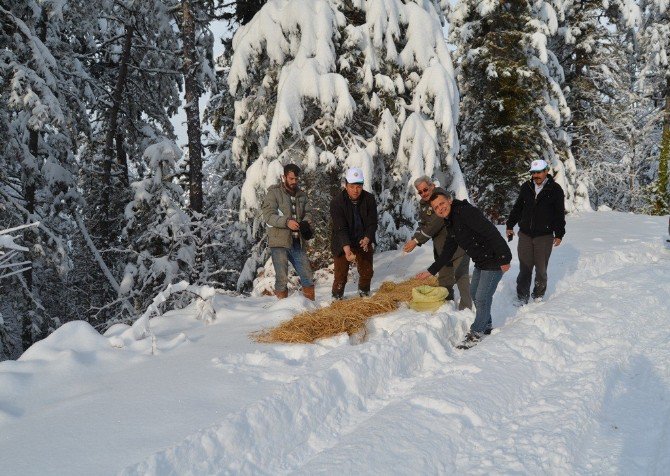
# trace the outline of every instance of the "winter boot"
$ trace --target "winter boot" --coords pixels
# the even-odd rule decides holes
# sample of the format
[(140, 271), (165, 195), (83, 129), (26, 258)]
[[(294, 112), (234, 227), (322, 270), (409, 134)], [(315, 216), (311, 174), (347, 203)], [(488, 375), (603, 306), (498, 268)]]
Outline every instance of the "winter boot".
[(315, 301), (315, 289), (314, 285), (309, 287), (303, 287), (302, 290), (304, 296), (308, 299), (312, 301)]
[(279, 291), (275, 290), (274, 293), (277, 298), (281, 300), (282, 299), (284, 299), (288, 297), (288, 290), (283, 291)]
[(456, 348), (465, 350), (470, 348), (474, 346), (483, 338), (484, 334), (472, 331), (470, 331), (465, 337), (461, 344), (457, 345)]

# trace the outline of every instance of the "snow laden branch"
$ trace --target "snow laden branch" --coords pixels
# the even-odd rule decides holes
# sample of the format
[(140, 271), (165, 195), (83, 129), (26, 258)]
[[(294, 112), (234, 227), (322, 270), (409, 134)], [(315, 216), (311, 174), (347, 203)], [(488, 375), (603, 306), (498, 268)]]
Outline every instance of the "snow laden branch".
[(30, 250), (26, 247), (18, 244), (14, 241), (19, 238), (10, 234), (27, 228), (31, 228), (39, 226), (39, 222), (26, 224), (4, 230), (0, 230), (0, 280), (7, 278), (14, 275), (19, 274), (32, 269), (32, 261), (14, 261), (14, 258), (17, 257), (19, 252), (26, 252)]

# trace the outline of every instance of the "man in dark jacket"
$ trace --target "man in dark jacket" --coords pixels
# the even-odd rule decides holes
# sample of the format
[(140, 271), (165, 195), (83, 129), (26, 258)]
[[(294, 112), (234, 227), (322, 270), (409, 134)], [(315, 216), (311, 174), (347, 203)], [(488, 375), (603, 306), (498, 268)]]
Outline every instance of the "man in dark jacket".
[[(429, 202), (430, 197), (436, 189), (435, 184), (429, 176), (421, 176), (414, 181), (414, 185), (420, 197), (419, 206), (419, 221), (417, 229), (412, 238), (404, 244), (403, 251), (407, 253), (411, 252), (416, 246), (420, 246), (432, 239), (434, 259), (438, 259), (448, 235), (448, 231), (444, 219), (440, 218), (433, 210)], [(457, 284), (460, 295), (460, 302), (457, 309), (473, 308), (470, 293), (469, 264), (470, 260), (463, 249), (459, 247), (450, 262), (438, 271), (438, 282), (440, 286), (447, 288), (449, 293), (447, 300), (454, 300), (454, 284)]]
[(518, 222), (519, 226), (518, 255), (520, 263), (520, 270), (517, 279), (517, 297), (521, 304), (528, 303), (533, 269), (535, 267), (535, 281), (532, 297), (539, 300), (544, 296), (547, 285), (547, 268), (553, 246), (559, 246), (565, 233), (565, 221), (564, 192), (549, 173), (549, 165), (542, 159), (533, 161), (530, 168), (531, 180), (522, 184), (519, 195), (512, 209), (506, 225), (508, 239), (511, 240), (514, 234), (513, 228)]
[(364, 177), (361, 169), (355, 167), (347, 170), (345, 177), (345, 188), (334, 197), (330, 204), (330, 211), (332, 223), (332, 230), (331, 249), (334, 259), (334, 280), (332, 290), (332, 296), (336, 299), (342, 299), (344, 292), (350, 263), (356, 261), (359, 274), (358, 292), (360, 296), (368, 296), (370, 292), (370, 285), (373, 274), (373, 246), (378, 223), (376, 201), (373, 195), (363, 189)]
[(486, 334), (490, 334), (492, 328), (491, 307), (494, 293), (503, 274), (510, 269), (511, 252), (506, 242), (493, 224), (485, 217), (481, 211), (467, 202), (453, 199), (450, 195), (439, 189), (430, 197), (431, 205), (438, 216), (446, 220), (450, 235), (438, 259), (424, 272), (417, 274), (417, 278), (424, 279), (437, 273), (442, 266), (450, 261), (459, 246), (469, 255), (475, 266), (471, 280), (471, 294), (476, 308), (475, 319), (460, 348), (467, 349), (474, 345)]
[(315, 300), (315, 293), (312, 270), (305, 249), (306, 243), (300, 231), (302, 227), (310, 227), (311, 217), (311, 210), (308, 205), (307, 196), (298, 186), (300, 169), (296, 164), (289, 164), (284, 167), (282, 183), (269, 187), (261, 207), (263, 218), (268, 227), (268, 241), (275, 273), (275, 295), (279, 300), (288, 297), (288, 263), (292, 264), (300, 278), (304, 296), (311, 300)]

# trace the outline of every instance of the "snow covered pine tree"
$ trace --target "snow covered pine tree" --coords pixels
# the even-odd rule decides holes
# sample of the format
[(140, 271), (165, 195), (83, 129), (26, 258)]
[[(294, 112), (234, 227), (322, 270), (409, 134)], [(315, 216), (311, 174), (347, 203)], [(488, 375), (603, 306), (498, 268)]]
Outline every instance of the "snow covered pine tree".
[(60, 325), (64, 313), (62, 279), (72, 265), (67, 252), (69, 236), (75, 224), (68, 212), (78, 204), (75, 152), (80, 137), (87, 133), (85, 94), (77, 94), (90, 78), (74, 55), (66, 33), (69, 26), (64, 14), (65, 3), (20, 0), (0, 5), (0, 122), (0, 219), (4, 227), (39, 221), (39, 227), (23, 229), (23, 245), (30, 250), (23, 255), (31, 263), (23, 273), (18, 273), (7, 279), (2, 296), (6, 298), (5, 319), (20, 320), (22, 350)]
[(572, 113), (566, 127), (571, 139), (571, 150), (588, 190), (591, 201), (597, 206), (604, 203), (617, 209), (627, 209), (632, 202), (631, 175), (641, 165), (635, 163), (635, 142), (638, 136), (635, 105), (640, 103), (633, 90), (634, 75), (637, 68), (630, 62), (636, 60), (630, 53), (633, 49), (634, 29), (639, 25), (639, 10), (632, 0), (568, 0), (558, 4), (559, 29), (556, 35), (551, 38), (550, 46), (559, 59), (565, 73), (566, 101)]
[[(456, 156), (459, 147), (456, 130), (458, 114), (458, 96), (450, 54), (443, 36), (441, 7), (438, 1), (385, 0), (364, 1), (316, 0), (271, 0), (247, 24), (238, 30), (233, 40), (234, 51), (229, 77), (230, 92), (235, 98), (235, 136), (232, 146), (233, 157), (247, 173), (241, 193), (240, 220), (250, 224), (249, 243), (258, 243), (266, 231), (258, 211), (264, 191), (279, 178), (282, 163), (293, 162), (303, 167), (305, 187), (315, 208), (316, 236), (313, 246), (317, 250), (327, 249), (328, 204), (332, 195), (340, 186), (344, 167), (360, 166), (368, 178), (364, 187), (377, 196), (380, 220), (377, 239), (380, 249), (386, 249), (407, 239), (415, 220), (415, 195), (411, 180), (423, 174), (437, 177), (443, 186), (455, 191), (459, 199), (468, 195)], [(259, 245), (248, 259), (238, 285), (248, 283), (266, 256), (265, 248)], [(317, 256), (317, 268), (327, 263), (328, 255)]]
[(557, 32), (556, 12), (549, 1), (509, 0), (460, 0), (448, 17), (454, 27), (451, 38), (457, 47), (456, 55), (459, 62), (459, 85), (462, 96), (460, 134), (462, 143), (460, 160), (472, 195), (477, 205), (489, 216), (496, 220), (505, 217), (514, 202), (519, 183), (527, 178), (527, 168), (532, 159), (541, 158), (549, 163), (555, 179), (566, 192), (566, 209), (589, 207), (585, 189), (577, 186), (575, 164), (569, 149), (569, 140), (563, 126), (570, 115), (560, 84), (563, 73), (555, 55), (547, 47), (547, 37)]
[(171, 141), (165, 140), (147, 148), (142, 157), (145, 179), (131, 183), (135, 198), (126, 206), (125, 215), (126, 223), (122, 235), (132, 260), (127, 263), (119, 293), (132, 299), (136, 311), (140, 314), (149, 306), (155, 296), (170, 284), (189, 279), (195, 256), (195, 240), (193, 236), (190, 216), (185, 211), (185, 191), (173, 181), (177, 161), (181, 156), (181, 150)]

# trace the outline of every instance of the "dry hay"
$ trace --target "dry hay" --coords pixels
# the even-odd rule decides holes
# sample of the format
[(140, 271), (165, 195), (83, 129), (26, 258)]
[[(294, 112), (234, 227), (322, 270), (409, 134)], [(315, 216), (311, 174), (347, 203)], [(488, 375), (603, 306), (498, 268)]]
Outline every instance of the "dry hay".
[(426, 280), (411, 279), (400, 283), (388, 282), (383, 282), (378, 291), (368, 298), (355, 298), (331, 302), (329, 306), (301, 313), (273, 328), (252, 334), (252, 338), (261, 343), (312, 343), (319, 339), (330, 337), (346, 332), (349, 336), (365, 333), (365, 324), (368, 319), (374, 316), (392, 311), (398, 308), (399, 303), (412, 301), (412, 288), (425, 284), (436, 286), (438, 281), (434, 278)]

